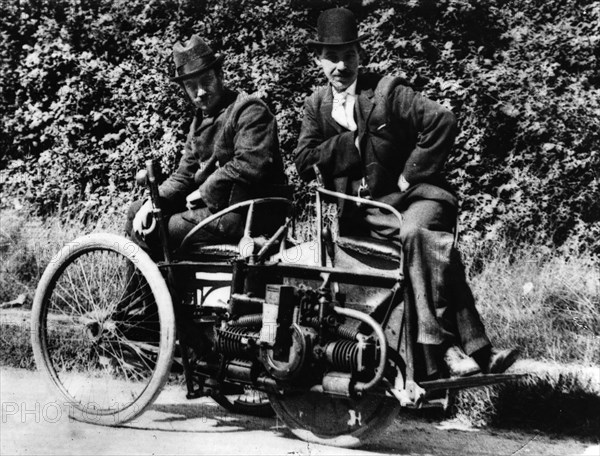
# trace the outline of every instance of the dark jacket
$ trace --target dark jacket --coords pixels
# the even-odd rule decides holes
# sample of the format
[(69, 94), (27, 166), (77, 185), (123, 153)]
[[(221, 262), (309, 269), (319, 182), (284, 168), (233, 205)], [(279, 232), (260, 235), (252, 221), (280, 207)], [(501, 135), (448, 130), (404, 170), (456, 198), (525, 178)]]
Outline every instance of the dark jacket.
[(275, 118), (264, 103), (256, 97), (225, 90), (220, 107), (214, 117), (203, 117), (202, 112), (198, 111), (191, 125), (184, 151), (177, 170), (160, 187), (161, 197), (167, 201), (166, 212), (172, 212), (169, 207), (175, 208), (185, 206), (185, 197), (199, 187), (202, 199), (211, 212), (216, 212), (238, 202), (254, 198), (274, 195), (276, 186), (286, 183), (279, 149), (277, 127)]
[[(331, 116), (333, 97), (331, 86), (320, 87), (306, 99), (304, 114), (298, 145), (295, 151), (295, 163), (300, 176), (307, 181), (315, 178), (312, 165), (317, 164), (326, 181), (337, 191), (355, 194), (360, 180), (364, 175), (372, 197), (391, 204), (401, 211), (411, 197), (441, 200), (453, 205), (457, 204), (456, 197), (449, 191), (449, 187), (442, 175), (444, 163), (453, 143), (456, 132), (456, 120), (451, 111), (402, 85), (398, 85), (388, 94), (387, 108), (378, 112), (387, 112), (388, 116), (375, 115), (375, 89), (381, 77), (377, 75), (359, 75), (356, 92), (355, 116), (358, 128), (357, 132), (352, 132), (339, 125)], [(411, 185), (407, 192), (400, 192), (397, 183), (401, 172)], [(355, 145), (356, 134), (359, 138), (360, 152)]]

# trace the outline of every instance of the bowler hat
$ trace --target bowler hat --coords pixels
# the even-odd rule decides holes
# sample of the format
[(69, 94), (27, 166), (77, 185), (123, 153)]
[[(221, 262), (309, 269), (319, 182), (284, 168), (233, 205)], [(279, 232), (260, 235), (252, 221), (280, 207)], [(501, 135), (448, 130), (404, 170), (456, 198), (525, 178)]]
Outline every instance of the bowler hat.
[(219, 54), (215, 54), (208, 44), (203, 41), (199, 36), (194, 34), (186, 43), (176, 42), (173, 48), (173, 58), (176, 70), (175, 76), (171, 78), (172, 81), (177, 82), (196, 76), (220, 64), (223, 60), (223, 56)]
[(368, 37), (368, 33), (358, 37), (357, 24), (354, 14), (349, 10), (345, 8), (334, 8), (323, 11), (320, 15), (317, 24), (317, 39), (306, 42), (312, 46), (335, 45), (343, 45), (355, 43), (363, 40)]

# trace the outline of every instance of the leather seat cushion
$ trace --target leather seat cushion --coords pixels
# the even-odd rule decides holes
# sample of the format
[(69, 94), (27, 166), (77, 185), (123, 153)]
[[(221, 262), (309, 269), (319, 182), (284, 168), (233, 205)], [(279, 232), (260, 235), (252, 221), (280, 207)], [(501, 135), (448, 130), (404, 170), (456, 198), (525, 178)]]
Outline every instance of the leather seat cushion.
[(400, 260), (402, 256), (402, 251), (400, 246), (392, 242), (374, 239), (369, 237), (347, 236), (340, 236), (336, 242), (340, 248), (352, 250), (363, 255), (375, 256), (389, 259)]

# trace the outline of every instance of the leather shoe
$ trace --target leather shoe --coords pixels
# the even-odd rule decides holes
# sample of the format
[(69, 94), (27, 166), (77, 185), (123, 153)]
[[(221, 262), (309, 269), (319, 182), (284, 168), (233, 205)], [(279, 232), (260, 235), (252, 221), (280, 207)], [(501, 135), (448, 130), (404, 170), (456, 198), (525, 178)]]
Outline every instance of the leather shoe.
[(448, 370), (449, 375), (452, 377), (462, 377), (474, 375), (480, 372), (480, 368), (474, 359), (468, 356), (457, 346), (453, 345), (448, 348), (444, 353), (443, 360)]
[(497, 374), (504, 373), (508, 368), (514, 364), (520, 355), (520, 351), (517, 348), (500, 350), (493, 348), (482, 349), (481, 353), (475, 353), (472, 357), (476, 360), (480, 367), (482, 372), (488, 374)]

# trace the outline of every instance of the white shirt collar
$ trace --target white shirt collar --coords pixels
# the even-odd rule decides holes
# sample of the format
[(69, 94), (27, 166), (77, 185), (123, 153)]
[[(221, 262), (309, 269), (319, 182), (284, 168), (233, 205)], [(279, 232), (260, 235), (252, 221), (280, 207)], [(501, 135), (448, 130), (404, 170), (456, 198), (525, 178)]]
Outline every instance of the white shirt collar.
[(338, 97), (342, 95), (343, 94), (351, 95), (355, 95), (356, 93), (357, 80), (355, 80), (347, 89), (342, 92), (339, 92), (332, 86), (333, 97)]

